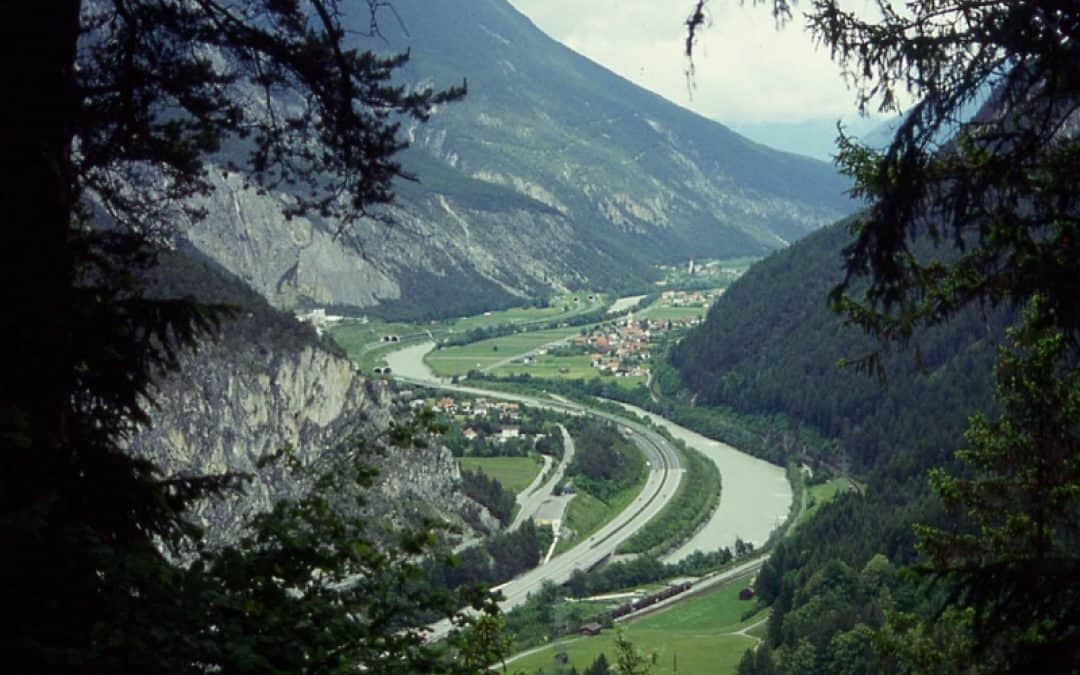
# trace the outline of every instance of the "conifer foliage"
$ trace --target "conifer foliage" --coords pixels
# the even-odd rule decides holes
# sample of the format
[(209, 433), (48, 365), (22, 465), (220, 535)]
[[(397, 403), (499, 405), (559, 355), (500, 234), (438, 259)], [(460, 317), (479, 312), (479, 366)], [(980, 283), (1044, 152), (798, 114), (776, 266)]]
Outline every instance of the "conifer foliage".
[[(154, 247), (189, 220), (206, 216), (195, 199), (210, 190), (209, 161), (280, 197), (285, 215), (313, 213), (346, 225), (370, 205), (392, 200), (391, 180), (404, 173), (393, 157), (406, 144), (397, 132), (401, 119), (426, 120), (435, 105), (459, 98), (465, 90), (407, 89), (391, 82), (408, 55), (381, 56), (357, 47), (358, 37), (344, 30), (344, 7), (334, 0), (62, 0), (46, 3), (18, 2), (6, 7), (2, 38), (7, 95), (2, 132), (9, 179), (3, 183), (5, 225), (0, 253), (3, 329), (12, 356), (0, 377), (0, 536), (4, 544), (3, 593), (14, 627), (1, 638), (7, 665), (20, 673), (67, 669), (91, 672), (331, 672), (380, 665), (380, 672), (453, 672), (455, 667), (407, 627), (411, 619), (444, 617), (457, 602), (408, 592), (412, 567), (400, 564), (428, 545), (425, 535), (408, 539), (399, 557), (378, 553), (347, 516), (316, 496), (278, 509), (256, 522), (246, 547), (207, 552), (184, 510), (193, 500), (238, 487), (242, 476), (168, 477), (122, 448), (148, 417), (154, 377), (177, 366), (179, 353), (211, 333), (222, 311), (183, 300), (151, 300), (141, 295), (134, 278), (153, 261)], [(376, 16), (388, 3), (370, 0), (371, 33), (378, 31)], [(337, 477), (357, 475), (348, 464)]]

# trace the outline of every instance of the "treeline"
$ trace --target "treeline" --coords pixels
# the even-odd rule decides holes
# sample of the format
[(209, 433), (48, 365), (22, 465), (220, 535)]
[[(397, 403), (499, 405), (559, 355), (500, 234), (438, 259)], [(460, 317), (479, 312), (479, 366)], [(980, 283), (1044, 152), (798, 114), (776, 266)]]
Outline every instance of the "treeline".
[(567, 424), (575, 445), (575, 454), (567, 470), (567, 476), (572, 482), (575, 490), (584, 491), (605, 502), (617, 493), (629, 488), (637, 483), (646, 468), (641, 452), (610, 423), (592, 419), (575, 418)]
[(660, 554), (689, 539), (712, 514), (719, 502), (721, 491), (721, 476), (715, 464), (699, 453), (679, 443), (685, 467), (679, 488), (669, 504), (635, 535), (618, 547), (619, 553)]
[[(879, 656), (875, 648), (881, 637), (874, 632), (884, 624), (885, 612), (909, 612), (918, 608), (921, 602), (904, 581), (895, 566), (882, 555), (875, 555), (859, 568), (834, 559), (816, 569), (798, 589), (790, 583), (782, 583), (765, 573), (759, 575), (756, 586), (760, 598), (772, 602), (773, 611), (781, 610), (782, 620), (769, 620), (767, 637), (757, 651), (747, 651), (738, 668), (739, 675), (776, 675), (780, 673), (863, 673), (896, 672), (896, 664)], [(784, 645), (779, 656), (775, 652), (775, 645)], [(947, 666), (948, 654), (942, 654), (943, 666)]]
[(492, 586), (500, 584), (535, 567), (552, 541), (551, 528), (539, 528), (528, 520), (513, 532), (498, 533), (476, 546), (471, 547), (447, 559), (432, 559), (427, 562), (428, 580), (435, 588), (455, 589), (468, 586)]
[(971, 308), (957, 315), (949, 324), (920, 334), (908, 350), (893, 349), (882, 354), (886, 383), (850, 368), (838, 368), (839, 361), (866, 356), (879, 349), (879, 344), (854, 327), (848, 326), (827, 305), (828, 292), (840, 279), (841, 252), (850, 236), (843, 222), (816, 233), (755, 265), (713, 305), (704, 323), (671, 349), (670, 360), (697, 404), (725, 406), (739, 412), (760, 415), (780, 414), (840, 441), (859, 471), (870, 471), (881, 457), (888, 459), (898, 447), (908, 452), (938, 452), (955, 446), (971, 412), (988, 409), (992, 396), (992, 370), (996, 346), (1012, 317), (1008, 313)]
[(754, 553), (754, 546), (737, 538), (735, 553), (727, 546), (710, 552), (697, 551), (677, 563), (664, 563), (655, 555), (643, 555), (627, 560), (613, 563), (589, 573), (576, 571), (565, 586), (571, 597), (579, 598), (619, 591), (678, 577), (702, 576)]
[(499, 521), (505, 528), (513, 519), (513, 511), (516, 504), (516, 496), (496, 480), (487, 476), (481, 472), (464, 469), (461, 471), (462, 489), (466, 495), (488, 509)]

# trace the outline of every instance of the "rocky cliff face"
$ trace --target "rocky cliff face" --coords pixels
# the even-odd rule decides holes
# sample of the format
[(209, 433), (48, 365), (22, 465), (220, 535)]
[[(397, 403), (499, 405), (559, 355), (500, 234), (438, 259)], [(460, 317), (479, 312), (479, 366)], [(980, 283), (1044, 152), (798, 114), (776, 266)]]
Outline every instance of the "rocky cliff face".
[[(410, 51), (413, 60), (401, 74), (403, 84), (443, 87), (469, 80), (466, 100), (439, 109), (427, 125), (408, 124), (400, 132), (413, 146), (399, 158), (421, 183), (399, 182), (396, 203), (383, 213), (394, 225), (366, 220), (341, 237), (336, 224), (313, 219), (284, 220), (274, 196), (244, 189), (238, 177), (214, 170), (219, 187), (209, 206), (210, 218), (190, 231), (189, 241), (249, 283), (278, 307), (317, 305), (356, 310), (377, 306), (414, 314), (459, 314), (510, 304), (541, 292), (577, 288), (640, 288), (654, 277), (653, 264), (694, 257), (728, 257), (764, 254), (846, 214), (852, 206), (844, 194), (848, 182), (826, 163), (771, 150), (641, 89), (549, 39), (504, 0), (394, 0), (399, 20), (384, 15), (383, 38), (374, 41), (353, 35), (358, 50)], [(346, 4), (345, 24), (368, 28), (370, 20), (366, 4)]]
[[(195, 514), (213, 542), (234, 540), (249, 515), (270, 507), (276, 500), (299, 495), (309, 487), (308, 481), (289, 472), (281, 462), (259, 469), (258, 460), (286, 446), (293, 448), (301, 465), (318, 467), (359, 439), (372, 439), (387, 429), (393, 419), (402, 423), (410, 412), (389, 385), (357, 376), (347, 358), (322, 343), (310, 329), (273, 310), (208, 266), (174, 259), (164, 263), (168, 274), (199, 282), (205, 299), (209, 287), (216, 301), (243, 305), (243, 310), (222, 325), (215, 340), (185, 357), (182, 369), (159, 382), (152, 426), (132, 441), (133, 450), (154, 460), (166, 474), (196, 475), (241, 471), (253, 475), (245, 493), (198, 505)], [(401, 524), (422, 515), (439, 515), (469, 536), (474, 525), (483, 528), (498, 526), (490, 514), (462, 494), (457, 466), (448, 450), (436, 443), (425, 449), (384, 448), (371, 443), (371, 462), (380, 472), (367, 494), (367, 512), (376, 522)]]
[(478, 203), (475, 194), (411, 194), (384, 210), (392, 225), (365, 219), (340, 236), (336, 227), (316, 217), (284, 219), (277, 200), (244, 185), (239, 175), (215, 173), (216, 191), (206, 205), (211, 217), (187, 229), (186, 239), (234, 273), (276, 306), (286, 308), (311, 305), (363, 309), (386, 303), (464, 312), (497, 304), (518, 303), (543, 288), (563, 289), (588, 283), (590, 272), (576, 268), (574, 261), (590, 255), (601, 258), (599, 266), (615, 271), (620, 265), (611, 257), (592, 255), (563, 215), (539, 203), (497, 188), (501, 209), (494, 210)]

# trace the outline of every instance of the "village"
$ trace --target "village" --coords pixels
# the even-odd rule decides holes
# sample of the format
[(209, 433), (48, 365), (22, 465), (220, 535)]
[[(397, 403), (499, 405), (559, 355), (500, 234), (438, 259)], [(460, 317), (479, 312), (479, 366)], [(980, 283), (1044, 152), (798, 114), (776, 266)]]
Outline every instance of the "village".
[(443, 440), (456, 456), (468, 455), (479, 456), (520, 456), (535, 450), (545, 452), (552, 440), (544, 425), (545, 415), (541, 410), (525, 409), (516, 402), (468, 396), (441, 396), (437, 398), (411, 398), (410, 405), (415, 411), (428, 408), (439, 415), (445, 415), (451, 426)]
[[(603, 374), (619, 377), (646, 377), (649, 371), (647, 362), (651, 359), (653, 346), (659, 342), (659, 338), (673, 331), (698, 325), (702, 321), (701, 312), (720, 294), (717, 289), (698, 291), (664, 291), (655, 305), (645, 310), (646, 318), (636, 318), (631, 311), (625, 319), (595, 326), (572, 338), (568, 346), (555, 348), (548, 351), (540, 350), (538, 354), (550, 353), (554, 357), (565, 356), (587, 355), (591, 367)], [(682, 316), (671, 310), (694, 308), (701, 311)], [(526, 364), (532, 363), (535, 357), (527, 354), (521, 361)], [(655, 318), (647, 315), (656, 314)]]

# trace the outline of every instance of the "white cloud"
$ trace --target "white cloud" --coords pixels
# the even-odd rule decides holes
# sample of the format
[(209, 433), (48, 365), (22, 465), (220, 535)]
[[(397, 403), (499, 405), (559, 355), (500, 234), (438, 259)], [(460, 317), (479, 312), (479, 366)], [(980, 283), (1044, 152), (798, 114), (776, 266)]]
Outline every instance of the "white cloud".
[[(825, 48), (815, 47), (799, 16), (779, 31), (767, 6), (740, 5), (734, 0), (713, 0), (710, 5), (712, 25), (703, 32), (695, 58), (697, 88), (690, 94), (684, 74), (687, 63), (683, 55), (684, 21), (693, 5), (693, 0), (509, 0), (550, 36), (628, 79), (690, 109), (717, 120), (734, 125), (760, 123), (795, 123), (824, 117), (847, 118), (855, 113), (855, 94), (848, 89)], [(851, 0), (851, 4), (864, 5), (867, 0)]]

